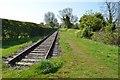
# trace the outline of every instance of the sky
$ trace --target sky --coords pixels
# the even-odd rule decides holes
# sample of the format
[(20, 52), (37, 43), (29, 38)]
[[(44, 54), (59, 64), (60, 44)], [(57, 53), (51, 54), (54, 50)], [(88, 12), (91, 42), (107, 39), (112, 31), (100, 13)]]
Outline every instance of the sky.
[(79, 19), (80, 19), (81, 16), (87, 11), (92, 9), (92, 10), (96, 12), (100, 12), (101, 11), (100, 8), (101, 0), (91, 0), (93, 1), (86, 0), (82, 1), (78, 0), (71, 0), (67, 1), (63, 0), (41, 0), (43, 1), (39, 0), (0, 0), (0, 18), (10, 19), (15, 20), (24, 21), (38, 23), (44, 22), (44, 14), (48, 12), (49, 11), (53, 12), (58, 20), (59, 23), (60, 21), (58, 17), (59, 13), (58, 11), (63, 9), (66, 8), (71, 8), (73, 9), (73, 13), (75, 16), (76, 14)]

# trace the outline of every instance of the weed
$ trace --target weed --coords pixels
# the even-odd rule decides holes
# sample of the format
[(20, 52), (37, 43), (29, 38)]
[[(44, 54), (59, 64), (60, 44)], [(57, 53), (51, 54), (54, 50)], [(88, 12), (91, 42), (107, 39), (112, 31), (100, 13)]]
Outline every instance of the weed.
[(57, 72), (60, 67), (61, 67), (62, 63), (63, 62), (56, 62), (54, 63), (47, 60), (40, 62), (40, 64), (36, 69), (36, 73), (39, 74), (44, 73), (42, 74), (53, 73)]

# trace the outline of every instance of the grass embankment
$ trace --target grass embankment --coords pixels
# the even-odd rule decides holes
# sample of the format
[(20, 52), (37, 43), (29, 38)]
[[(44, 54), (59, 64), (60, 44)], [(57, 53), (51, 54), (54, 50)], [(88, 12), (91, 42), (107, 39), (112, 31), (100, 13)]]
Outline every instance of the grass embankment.
[[(105, 45), (105, 44), (97, 42), (91, 40), (78, 38), (75, 35), (75, 31), (77, 30), (71, 30), (73, 29), (69, 30), (68, 30), (64, 32), (61, 32), (61, 39), (65, 40), (63, 41), (69, 44), (72, 50), (72, 54), (71, 52), (72, 58), (71, 58), (73, 65), (70, 69), (69, 71), (68, 69), (68, 75), (72, 77), (101, 77), (101, 78), (104, 77), (109, 78), (118, 77), (118, 47), (116, 46)], [(69, 62), (69, 66), (71, 65), (70, 63), (72, 62)]]
[(23, 47), (27, 45), (31, 44), (31, 43), (43, 38), (44, 37), (32, 37), (34, 38), (30, 38), (16, 39), (12, 40), (12, 39), (7, 40), (3, 40), (2, 45), (2, 49), (1, 47), (2, 53), (2, 57), (9, 56), (11, 55), (18, 50)]
[[(105, 44), (93, 41), (86, 39), (82, 39), (75, 36), (75, 31), (77, 30), (70, 29), (72, 30), (67, 30), (61, 29), (60, 32), (60, 44), (62, 51), (61, 55), (57, 58), (52, 58), (47, 61), (47, 62), (54, 63), (51, 65), (50, 63), (50, 67), (48, 64), (47, 71), (49, 68), (55, 70), (55, 72), (48, 73), (46, 74), (37, 72), (42, 68), (38, 68), (41, 66), (41, 62), (29, 68), (21, 70), (14, 70), (11, 68), (3, 70), (2, 76), (5, 78), (54, 78), (52, 77), (57, 78), (117, 78), (118, 76), (118, 47), (116, 46), (105, 45)], [(45, 70), (44, 68), (43, 71)], [(44, 64), (43, 66), (45, 66)]]

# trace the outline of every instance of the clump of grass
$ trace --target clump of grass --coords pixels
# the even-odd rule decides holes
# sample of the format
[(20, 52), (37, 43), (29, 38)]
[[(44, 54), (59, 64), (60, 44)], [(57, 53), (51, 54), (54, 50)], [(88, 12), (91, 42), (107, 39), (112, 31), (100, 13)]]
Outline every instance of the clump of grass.
[(68, 30), (68, 28), (62, 28), (58, 31), (60, 31), (64, 32)]
[(52, 62), (47, 60), (40, 62), (40, 64), (36, 69), (35, 73), (40, 74), (54, 73), (58, 71), (58, 69), (62, 66), (63, 62), (61, 61), (56, 62)]

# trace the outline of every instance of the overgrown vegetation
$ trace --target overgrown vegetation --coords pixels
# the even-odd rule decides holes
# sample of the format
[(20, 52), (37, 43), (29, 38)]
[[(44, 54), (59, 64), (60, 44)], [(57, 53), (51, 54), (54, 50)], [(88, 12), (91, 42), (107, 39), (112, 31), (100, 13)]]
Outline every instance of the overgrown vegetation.
[(120, 27), (116, 27), (118, 26), (114, 24), (116, 23), (109, 23), (105, 21), (103, 15), (100, 13), (96, 13), (90, 12), (86, 14), (85, 14), (81, 17), (79, 23), (80, 21), (79, 26), (79, 30), (75, 33), (77, 37), (86, 38), (101, 42), (102, 42), (106, 44), (118, 45), (120, 42), (119, 43), (120, 39), (120, 36), (118, 34), (118, 28)]
[(46, 78), (48, 76), (52, 76), (52, 74), (54, 74), (62, 67), (63, 63), (61, 60), (62, 59), (55, 59), (57, 60), (53, 59), (49, 59), (51, 60), (45, 60), (41, 61), (34, 65), (28, 68), (27, 68), (20, 70), (14, 70), (11, 66), (8, 70), (8, 68), (6, 68), (5, 63), (2, 67), (4, 68), (2, 68), (3, 72), (2, 71), (3, 76), (1, 77), (6, 78), (34, 78), (32, 77), (37, 78), (39, 78), (37, 77), (42, 78), (43, 77), (44, 79), (46, 75)]
[(39, 74), (37, 75), (41, 74), (54, 73), (58, 71), (58, 70), (62, 65), (62, 61), (58, 62), (53, 62), (55, 63), (45, 60), (47, 61), (42, 61), (38, 67), (36, 69), (35, 73)]
[(2, 35), (2, 39), (10, 39), (8, 38), (14, 39), (30, 37), (41, 36), (45, 35), (43, 36), (45, 36), (51, 33), (57, 29), (55, 29), (50, 27), (46, 27), (46, 25), (42, 24), (43, 23), (39, 24), (28, 22), (15, 21), (15, 20), (2, 19), (2, 30), (3, 28)]
[[(105, 17), (102, 13), (98, 12), (93, 12), (92, 10), (88, 11), (86, 12), (88, 13), (82, 14), (84, 15), (80, 18), (79, 23), (75, 23), (77, 21), (77, 17), (73, 16), (72, 13), (72, 9), (70, 8), (66, 8), (60, 11), (59, 12), (61, 17), (60, 18), (62, 22), (61, 26), (64, 27), (69, 28), (80, 29), (75, 33), (77, 37), (86, 38), (93, 40), (102, 42), (108, 44), (116, 45), (120, 43), (119, 40), (120, 42), (120, 36), (118, 36), (118, 30), (120, 29), (118, 29), (120, 25), (119, 24), (119, 15), (117, 15), (118, 8), (114, 6), (119, 6), (119, 1), (118, 3), (114, 2), (111, 2), (105, 1), (105, 5), (104, 3), (105, 8), (102, 10), (105, 10), (105, 12), (102, 12), (106, 14)], [(73, 24), (72, 22), (73, 19)], [(74, 21), (75, 19), (75, 22)]]
[(118, 33), (104, 32), (95, 32), (91, 38), (93, 39), (91, 40), (93, 40), (105, 43), (105, 44), (118, 45), (120, 44), (120, 35), (118, 35)]

